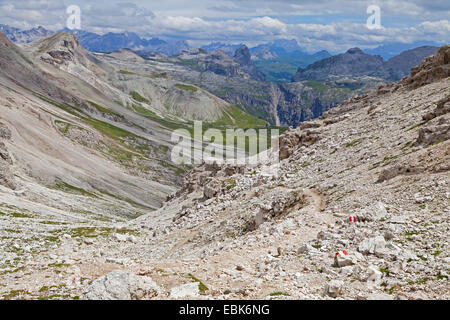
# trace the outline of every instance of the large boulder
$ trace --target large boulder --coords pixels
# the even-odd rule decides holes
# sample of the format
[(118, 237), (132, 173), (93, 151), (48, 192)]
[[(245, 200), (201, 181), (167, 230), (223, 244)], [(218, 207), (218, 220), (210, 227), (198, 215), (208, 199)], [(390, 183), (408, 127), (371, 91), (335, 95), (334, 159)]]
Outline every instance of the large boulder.
[(138, 276), (129, 272), (121, 270), (116, 270), (95, 280), (84, 295), (84, 298), (88, 300), (148, 300), (158, 296), (160, 289), (156, 283), (150, 278), (146, 276)]
[(450, 125), (443, 125), (439, 126), (432, 126), (425, 128), (420, 129), (419, 131), (419, 135), (416, 141), (415, 145), (420, 145), (427, 146), (450, 139)]
[(358, 247), (358, 251), (364, 254), (373, 254), (382, 253), (385, 248), (386, 244), (386, 242), (383, 236), (379, 236), (372, 238), (368, 238), (362, 241)]
[(325, 287), (325, 295), (327, 295), (333, 298), (334, 298), (338, 297), (341, 293), (342, 289), (344, 285), (344, 282), (339, 280), (331, 280)]

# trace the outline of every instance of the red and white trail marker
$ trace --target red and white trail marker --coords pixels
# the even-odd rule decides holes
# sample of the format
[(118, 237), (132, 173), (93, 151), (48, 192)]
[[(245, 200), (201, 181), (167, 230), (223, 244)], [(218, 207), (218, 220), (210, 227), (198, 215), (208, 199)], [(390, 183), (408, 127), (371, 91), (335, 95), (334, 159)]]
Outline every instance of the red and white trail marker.
[(343, 250), (338, 252), (337, 251), (336, 256), (340, 257), (348, 255), (348, 252), (345, 250)]

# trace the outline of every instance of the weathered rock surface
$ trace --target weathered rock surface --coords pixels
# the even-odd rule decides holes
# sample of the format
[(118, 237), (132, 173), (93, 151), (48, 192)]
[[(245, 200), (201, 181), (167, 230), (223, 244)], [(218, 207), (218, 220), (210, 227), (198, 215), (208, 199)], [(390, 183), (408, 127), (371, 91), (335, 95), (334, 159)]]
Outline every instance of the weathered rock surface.
[(426, 58), (422, 61), (420, 65), (416, 67), (411, 69), (411, 74), (400, 81), (400, 83), (408, 87), (409, 88), (414, 89), (441, 79), (444, 79), (450, 76), (450, 45), (446, 45), (441, 47), (435, 55)]
[(145, 300), (155, 298), (159, 293), (159, 288), (151, 278), (144, 276), (137, 276), (129, 272), (120, 270), (116, 270), (94, 281), (88, 290), (85, 294), (84, 298), (90, 300)]

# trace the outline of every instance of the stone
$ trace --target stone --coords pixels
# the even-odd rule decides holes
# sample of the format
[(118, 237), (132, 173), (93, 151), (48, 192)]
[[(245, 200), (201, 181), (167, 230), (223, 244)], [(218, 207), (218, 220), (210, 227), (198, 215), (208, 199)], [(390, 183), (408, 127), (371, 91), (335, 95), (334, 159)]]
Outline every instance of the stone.
[(260, 211), (260, 212), (257, 213), (252, 217), (251, 218), (247, 225), (247, 230), (249, 231), (253, 231), (259, 228), (260, 225), (264, 223), (264, 213)]
[(333, 280), (326, 284), (325, 289), (325, 295), (327, 295), (333, 298), (336, 298), (341, 293), (344, 282), (340, 280)]
[(353, 271), (353, 266), (345, 266), (340, 269), (340, 274), (345, 275), (343, 276), (348, 276), (353, 274), (354, 270)]
[(217, 181), (213, 180), (204, 186), (203, 192), (205, 199), (209, 199), (214, 197), (219, 193), (221, 188)]
[(395, 238), (395, 236), (393, 232), (388, 230), (388, 232), (387, 230), (384, 234), (384, 239), (387, 241), (389, 241)]
[(419, 135), (416, 141), (415, 145), (417, 145), (428, 146), (438, 142), (444, 141), (450, 139), (450, 125), (442, 125), (440, 126), (434, 126), (420, 129), (419, 131)]
[(10, 140), (12, 136), (11, 130), (4, 124), (0, 122), (0, 138), (7, 140)]
[(390, 295), (382, 293), (371, 293), (373, 294), (369, 294), (369, 297), (368, 295), (367, 300), (394, 300), (394, 297)]
[(297, 251), (298, 254), (311, 254), (318, 253), (318, 250), (312, 247), (311, 245), (307, 244), (303, 244)]
[(358, 251), (364, 254), (376, 254), (377, 252), (382, 253), (384, 248), (385, 248), (386, 242), (383, 236), (378, 236), (374, 238), (368, 238), (362, 241), (358, 247)]
[(381, 283), (382, 276), (382, 272), (378, 270), (379, 269), (373, 266), (370, 266), (368, 269), (368, 273), (369, 275), (367, 279), (368, 284), (371, 285), (377, 285)]
[(194, 298), (199, 296), (199, 285), (197, 282), (193, 282), (172, 288), (170, 292), (170, 298), (177, 299), (188, 297), (192, 297)]
[(336, 266), (341, 267), (351, 266), (356, 264), (357, 263), (357, 259), (354, 255), (350, 254), (346, 254), (348, 255), (335, 255), (335, 257), (334, 262)]
[(156, 283), (149, 277), (145, 276), (138, 276), (129, 272), (121, 270), (116, 270), (95, 280), (84, 295), (84, 298), (88, 300), (146, 300), (154, 298), (158, 296), (160, 289)]

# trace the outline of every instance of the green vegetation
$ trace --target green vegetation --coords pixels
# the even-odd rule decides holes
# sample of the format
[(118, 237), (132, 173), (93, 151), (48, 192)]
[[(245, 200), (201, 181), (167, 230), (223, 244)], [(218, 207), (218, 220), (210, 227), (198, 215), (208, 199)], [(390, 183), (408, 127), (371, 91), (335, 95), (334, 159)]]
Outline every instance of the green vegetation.
[(14, 217), (15, 218), (34, 218), (32, 217), (34, 216), (23, 213), (19, 212), (13, 212), (9, 214), (11, 215), (10, 216)]
[(176, 87), (183, 90), (188, 91), (194, 92), (194, 93), (198, 91), (198, 88), (194, 86), (191, 85), (179, 84), (180, 83), (176, 84)]
[(233, 189), (236, 185), (236, 180), (234, 179), (228, 179), (225, 181), (226, 185), (226, 189), (229, 190)]
[(74, 238), (95, 238), (99, 236), (103, 236), (104, 237), (108, 236), (113, 233), (139, 235), (139, 232), (131, 229), (124, 228), (118, 229), (107, 227), (76, 227), (78, 228), (73, 228), (69, 230), (69, 234)]
[(202, 293), (208, 291), (209, 289), (205, 284), (193, 275), (189, 273), (188, 276), (190, 278), (195, 282), (198, 282), (199, 284), (199, 291)]
[(421, 126), (427, 122), (420, 122), (422, 123), (417, 123), (419, 124), (414, 125), (407, 129), (407, 131), (410, 131)]
[(270, 293), (269, 296), (291, 296), (291, 294), (283, 292), (272, 292), (274, 293)]
[(352, 147), (357, 145), (361, 143), (362, 139), (357, 139), (355, 140), (351, 141), (353, 142), (346, 143), (346, 147)]
[(75, 194), (79, 194), (85, 196), (94, 197), (92, 198), (97, 198), (97, 197), (94, 193), (84, 190), (84, 189), (73, 186), (61, 180), (57, 180), (55, 184), (54, 188), (62, 191)]
[(308, 167), (311, 163), (306, 161), (307, 162), (302, 163), (301, 167), (304, 168)]
[(353, 194), (351, 193), (355, 192), (355, 190), (351, 190), (349, 191), (348, 191), (337, 197), (335, 201), (341, 201), (342, 199), (348, 195)]
[(28, 295), (31, 293), (25, 290), (13, 290), (8, 293), (3, 295), (3, 299), (5, 300), (9, 300), (13, 298), (15, 298), (22, 295)]
[(379, 269), (381, 273), (385, 274), (385, 275), (389, 276), (390, 273), (388, 269), (386, 268), (380, 267)]
[(258, 60), (254, 61), (255, 66), (263, 73), (266, 75), (267, 81), (276, 82), (290, 82), (292, 78), (296, 73), (299, 67), (303, 68), (316, 61), (314, 57), (307, 56), (303, 57), (278, 57), (274, 59), (266, 60)]
[(322, 92), (324, 92), (330, 89), (330, 87), (326, 86), (323, 82), (315, 81), (308, 81), (304, 82), (305, 85), (312, 88), (317, 91)]
[(442, 250), (436, 250), (433, 254), (433, 256), (437, 256), (441, 254), (442, 252)]
[(120, 70), (119, 72), (120, 74), (129, 75), (135, 75), (136, 73), (124, 70)]
[(157, 115), (153, 112), (145, 108), (140, 105), (133, 104), (130, 106), (129, 104), (128, 107), (129, 109), (134, 111), (145, 116), (153, 117), (157, 117)]
[(123, 118), (123, 116), (118, 114), (113, 111), (103, 107), (95, 103), (96, 102), (89, 101), (89, 105), (90, 104), (94, 107), (100, 112), (102, 113), (116, 116), (120, 118)]
[(131, 91), (130, 93), (133, 99), (139, 102), (150, 104), (151, 104), (151, 101), (148, 99), (142, 96), (137, 92), (135, 91)]
[(211, 127), (218, 128), (222, 127), (227, 129), (228, 127), (245, 129), (252, 128), (257, 128), (265, 126), (266, 121), (255, 117), (247, 113), (235, 106), (230, 107), (232, 108), (226, 110), (222, 118), (215, 122), (211, 124)]

